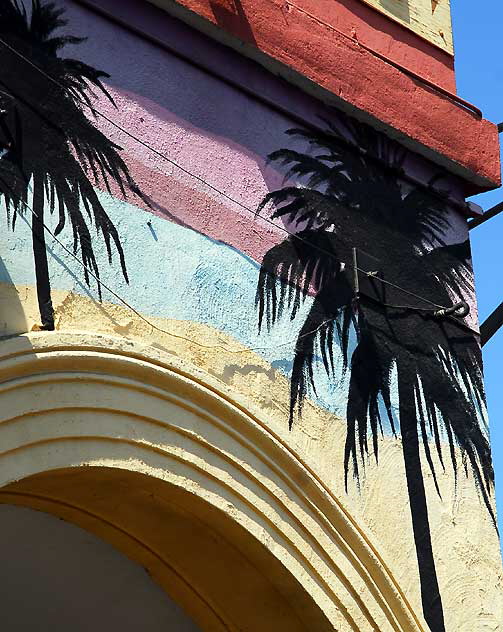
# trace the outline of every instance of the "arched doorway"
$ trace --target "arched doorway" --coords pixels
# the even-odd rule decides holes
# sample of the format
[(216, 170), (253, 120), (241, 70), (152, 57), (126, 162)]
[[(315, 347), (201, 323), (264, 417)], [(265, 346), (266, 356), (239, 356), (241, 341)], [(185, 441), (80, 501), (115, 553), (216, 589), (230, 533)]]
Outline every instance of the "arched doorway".
[(419, 631), (422, 627), (374, 547), (337, 500), (290, 449), (271, 433), (266, 424), (207, 376), (173, 358), (122, 340), (87, 334), (40, 334), (4, 343), (0, 360), (0, 394), (3, 404), (0, 423), (0, 502), (42, 510), (85, 528), (145, 567), (153, 578), (205, 632), (231, 630), (247, 632), (396, 630)]

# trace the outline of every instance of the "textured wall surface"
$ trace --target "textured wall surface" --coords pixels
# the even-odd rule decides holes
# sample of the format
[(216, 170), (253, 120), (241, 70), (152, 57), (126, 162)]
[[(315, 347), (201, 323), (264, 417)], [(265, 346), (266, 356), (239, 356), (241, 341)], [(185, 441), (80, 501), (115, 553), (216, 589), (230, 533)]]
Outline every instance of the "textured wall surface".
[[(68, 33), (89, 39), (63, 52), (111, 75), (103, 79), (114, 104), (101, 92), (93, 102), (102, 115), (85, 119), (117, 147), (135, 185), (124, 194), (112, 176), (109, 189), (87, 169), (95, 206), (103, 209), (118, 233), (129, 280), (122, 272), (117, 248), (111, 243), (111, 265), (104, 238), (91, 229), (94, 256), (103, 284), (101, 301), (96, 283), (71, 255), (75, 238), (70, 220), (56, 237), (47, 231), (48, 269), (56, 332), (39, 332), (41, 320), (32, 245), (32, 213), (37, 168), (27, 189), (28, 210), (20, 208), (15, 221), (1, 199), (4, 228), (0, 235), (0, 316), (3, 401), (0, 434), (2, 485), (52, 469), (91, 465), (135, 471), (177, 486), (173, 475), (178, 447), (184, 463), (200, 457), (201, 475), (216, 480), (238, 479), (240, 503), (219, 491), (214, 504), (209, 482), (200, 498), (234, 517), (243, 512), (243, 528), (283, 567), (274, 588), (290, 606), (296, 591), (285, 586), (284, 569), (305, 589), (311, 623), (343, 630), (428, 630), (416, 554), (418, 537), (412, 526), (401, 435), (395, 435), (381, 398), (382, 430), (379, 434), (379, 462), (362, 448), (360, 480), (345, 472), (350, 372), (344, 369), (344, 351), (334, 343), (332, 375), (325, 372), (323, 350), (317, 346), (312, 363), (314, 388), (308, 390), (303, 410), (289, 431), (290, 388), (295, 382), (294, 362), (300, 334), (320, 294), (313, 281), (292, 320), (285, 316), (269, 331), (258, 327), (257, 292), (263, 259), (299, 228), (290, 216), (272, 219), (270, 212), (255, 213), (264, 196), (283, 187), (287, 166), (267, 158), (278, 149), (307, 152), (307, 140), (284, 134), (300, 122), (227, 83), (71, 2), (65, 2)], [(207, 413), (187, 420), (179, 410), (164, 415), (152, 393), (143, 397), (139, 383), (151, 377), (135, 365), (115, 376), (128, 394), (123, 403), (114, 389), (93, 390), (86, 382), (86, 372), (108, 377), (107, 369), (97, 371), (108, 348), (154, 368), (179, 362), (179, 372), (232, 395), (234, 405), (259, 417), (268, 437), (277, 438), (320, 481), (335, 499), (386, 572), (382, 576), (362, 573), (351, 555), (332, 533), (331, 513), (322, 506), (311, 536), (295, 522), (295, 512), (306, 512), (315, 495), (301, 501), (287, 489), (280, 508), (240, 478), (251, 467), (266, 488), (274, 477), (232, 437), (232, 472), (219, 462), (159, 429), (167, 422), (186, 427), (204, 443)], [(423, 429), (420, 452), (435, 570), (448, 632), (498, 631), (503, 616), (502, 573), (498, 539), (490, 514), (494, 500), (480, 491), (478, 454), (452, 438), (448, 424), (436, 435), (433, 422)], [(399, 167), (387, 166), (399, 198), (373, 196), (371, 177), (358, 188), (369, 192), (368, 207), (400, 208), (417, 181), (426, 184), (438, 175), (437, 168), (409, 154)], [(345, 247), (380, 253), (389, 269), (396, 268), (393, 252), (401, 253), (397, 233), (381, 228), (378, 220), (360, 224), (347, 215)], [(444, 176), (436, 190), (443, 219), (439, 234), (447, 246), (463, 244), (467, 237), (466, 221), (448, 201), (462, 199), (458, 181)], [(470, 269), (459, 294), (451, 291), (452, 300), (464, 298), (471, 308), (463, 329), (473, 341), (478, 323)], [(278, 82), (274, 89), (294, 97), (314, 121), (320, 113), (334, 121), (339, 115)], [(65, 373), (78, 373), (74, 390), (57, 382), (42, 391), (29, 382), (39, 375)], [(430, 296), (410, 257), (400, 266), (410, 291)], [(396, 363), (388, 374), (389, 407), (396, 421), (400, 407)], [(487, 443), (484, 404), (480, 401), (470, 431)], [(45, 191), (45, 223), (55, 232), (59, 220), (57, 204), (50, 214), (50, 190)], [(66, 507), (73, 485), (70, 481), (46, 494)], [(13, 490), (24, 498), (43, 494), (43, 480)], [(222, 527), (223, 538), (251, 554), (252, 545)], [(33, 355), (33, 368), (18, 371), (9, 364), (24, 353)], [(144, 440), (154, 454), (174, 453), (166, 460), (141, 456), (137, 443)], [(462, 398), (475, 386), (448, 370)], [(422, 343), (432, 323), (406, 329)], [(302, 488), (301, 474), (290, 464), (280, 470)], [(185, 28), (166, 18), (166, 32), (176, 39)], [(89, 512), (96, 502), (82, 491), (81, 504)], [(239, 72), (241, 59), (229, 51), (229, 66)], [(267, 531), (280, 515), (281, 537)], [(361, 581), (369, 592), (366, 606), (358, 595)], [(358, 342), (353, 328), (348, 343), (351, 356)], [(101, 397), (100, 416), (93, 417), (93, 399)], [(260, 506), (260, 521), (242, 508)], [(110, 482), (110, 490), (128, 490), (127, 483)], [(307, 184), (294, 172), (286, 184)], [(70, 411), (51, 413), (51, 401)], [(220, 447), (218, 436), (207, 441), (214, 450)], [(131, 452), (120, 442), (131, 435)], [(352, 584), (344, 585), (345, 564)], [(152, 499), (162, 489), (152, 483)], [(226, 596), (214, 596), (219, 609)], [(1, 502), (14, 502), (7, 491)], [(201, 39), (195, 36), (192, 44), (196, 50)], [(355, 547), (354, 559), (365, 554)], [(138, 138), (116, 128), (111, 120)], [(167, 390), (161, 379), (155, 388)], [(200, 584), (210, 591), (207, 577)], [(459, 464), (456, 474), (449, 458)]]

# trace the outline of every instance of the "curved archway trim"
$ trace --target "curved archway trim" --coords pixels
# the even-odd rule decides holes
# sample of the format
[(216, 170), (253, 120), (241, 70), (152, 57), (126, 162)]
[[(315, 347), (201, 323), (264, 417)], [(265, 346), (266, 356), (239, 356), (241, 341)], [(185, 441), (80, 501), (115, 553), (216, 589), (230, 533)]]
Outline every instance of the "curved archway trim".
[[(272, 430), (257, 411), (207, 374), (167, 354), (125, 340), (85, 333), (37, 333), (4, 341), (0, 354), (0, 395), (4, 403), (0, 419), (2, 502), (33, 498), (26, 481), (43, 481), (53, 473), (83, 470), (132, 472), (144, 480), (161, 481), (166, 487), (165, 500), (174, 495), (185, 512), (195, 514), (187, 499), (193, 499), (205, 524), (218, 524), (217, 531), (230, 542), (239, 539), (242, 551), (253, 541), (289, 575), (310, 604), (319, 629), (424, 630), (418, 618), (374, 545), (338, 499), (294, 449)], [(225, 621), (225, 603), (213, 608), (218, 614)], [(51, 503), (47, 495), (39, 493), (39, 503)], [(234, 527), (242, 534), (238, 537), (232, 534)], [(284, 598), (294, 605), (292, 594)], [(57, 502), (64, 507), (64, 494)], [(277, 586), (282, 585), (277, 571)]]

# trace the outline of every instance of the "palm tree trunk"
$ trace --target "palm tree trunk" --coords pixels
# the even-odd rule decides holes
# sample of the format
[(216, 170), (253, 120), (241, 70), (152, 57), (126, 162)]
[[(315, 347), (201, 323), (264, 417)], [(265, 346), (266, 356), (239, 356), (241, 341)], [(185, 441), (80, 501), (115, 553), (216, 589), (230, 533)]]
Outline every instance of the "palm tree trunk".
[(38, 302), (42, 325), (42, 329), (47, 330), (54, 330), (54, 313), (51, 296), (46, 244), (45, 240), (44, 217), (44, 204), (45, 198), (43, 182), (40, 178), (34, 175), (33, 194), (33, 207), (34, 215), (32, 215), (32, 243), (35, 266), (37, 292)]
[(398, 377), (400, 423), (404, 461), (412, 522), (420, 580), (423, 614), (431, 632), (445, 632), (445, 627), (442, 602), (440, 595), (432, 547), (427, 504), (424, 482), (421, 465), (414, 387), (406, 373), (399, 370)]

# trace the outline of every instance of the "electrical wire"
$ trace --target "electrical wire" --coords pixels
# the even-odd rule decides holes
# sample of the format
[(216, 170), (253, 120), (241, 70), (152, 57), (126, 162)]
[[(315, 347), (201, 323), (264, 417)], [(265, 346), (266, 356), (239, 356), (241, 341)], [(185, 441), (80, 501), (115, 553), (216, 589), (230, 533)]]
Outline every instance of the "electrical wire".
[[(244, 210), (256, 216), (256, 211), (216, 187), (200, 176), (190, 171), (150, 145), (116, 122), (111, 118), (77, 95), (72, 95), (79, 103), (90, 110), (94, 115), (98, 115), (109, 123), (118, 130), (156, 155), (189, 176), (206, 186), (211, 190), (235, 204)], [(50, 75), (0, 37), (0, 43), (51, 82), (65, 92), (66, 88)], [(261, 219), (276, 228), (294, 237), (298, 240), (310, 244), (305, 240), (270, 220), (261, 216)], [(330, 256), (331, 253), (318, 247), (318, 250)], [(449, 200), (449, 204), (458, 205), (454, 200)], [(358, 149), (355, 145), (349, 144), (354, 149)], [(463, 212), (466, 212), (466, 204), (463, 208)], [(436, 192), (430, 191), (433, 196)], [(138, 194), (139, 190), (134, 192)]]
[[(444, 306), (437, 304), (430, 300), (420, 296), (395, 284), (391, 282), (381, 278), (374, 273), (370, 271), (363, 270), (361, 267), (355, 266), (356, 270), (363, 273), (368, 277), (376, 280), (382, 283), (392, 287), (404, 293), (421, 301), (428, 303), (434, 307), (438, 309), (449, 309)], [(403, 306), (404, 309), (418, 309), (422, 311), (424, 310), (421, 308), (415, 308), (411, 306)]]
[[(133, 34), (142, 40), (148, 42), (198, 70), (203, 72), (281, 115), (291, 119), (304, 127), (318, 131), (322, 131), (318, 125), (294, 112), (291, 108), (283, 106), (252, 89), (240, 81), (236, 81), (214, 69), (211, 63), (203, 62), (183, 52), (178, 48), (170, 45), (165, 41), (151, 34), (137, 25), (119, 17), (114, 13), (97, 5), (95, 0), (74, 0), (74, 2), (84, 7), (89, 11)], [(427, 191), (431, 195), (439, 199), (445, 200), (445, 196), (410, 174), (403, 172), (400, 176), (402, 180)], [(449, 205), (456, 209), (463, 217), (472, 216), (471, 210), (468, 204), (449, 197)], [(338, 139), (351, 150), (360, 154), (364, 153), (361, 148), (345, 139)], [(379, 163), (380, 159), (369, 154), (365, 154), (368, 160)], [(406, 73), (407, 69), (397, 64), (396, 67)], [(386, 63), (394, 65), (389, 59), (385, 58)], [(418, 80), (425, 81), (418, 74)], [(351, 36), (352, 42), (357, 41)], [(357, 42), (362, 46), (361, 42)]]
[[(171, 332), (156, 325), (145, 317), (129, 303), (105, 283), (70, 249), (66, 246), (44, 222), (41, 222), (44, 228), (51, 236), (63, 249), (68, 254), (101, 286), (136, 315), (140, 319), (150, 326), (151, 328), (169, 336), (187, 341), (200, 347), (208, 349), (220, 349), (226, 352), (233, 353), (246, 353), (250, 351), (271, 351), (279, 347), (292, 345), (300, 339), (308, 336), (318, 331), (327, 324), (336, 320), (336, 318), (327, 319), (321, 323), (318, 327), (295, 338), (272, 346), (264, 347), (253, 347), (235, 350), (223, 345), (206, 345), (194, 339)], [(35, 217), (40, 219), (37, 213), (23, 200), (18, 198), (25, 208)]]
[(465, 315), (469, 312), (469, 308), (465, 301), (461, 301), (457, 304), (450, 307), (445, 307), (437, 304), (429, 300), (381, 278), (371, 271), (366, 271), (355, 265), (355, 269), (366, 275), (368, 278), (373, 279), (390, 286), (421, 301), (426, 302), (435, 307), (437, 309), (423, 308), (417, 306), (389, 304), (381, 300), (368, 297), (374, 302), (384, 307), (425, 313), (430, 312), (438, 318), (446, 318), (454, 322), (459, 326), (478, 336), (481, 334), (472, 328), (453, 314), (454, 309), (465, 305), (468, 310)]
[[(220, 190), (200, 176), (191, 172), (175, 161), (153, 147), (117, 123), (111, 118), (87, 102), (76, 95), (72, 93), (72, 97), (82, 105), (91, 110), (92, 114), (97, 114), (117, 129), (156, 155), (174, 166), (186, 174), (197, 180), (218, 194), (251, 213), (255, 214), (254, 210)], [(21, 53), (11, 46), (0, 37), (0, 43), (25, 62), (62, 90), (67, 91), (63, 85)]]
[[(92, 112), (100, 116), (117, 129), (159, 157), (177, 168), (187, 175), (193, 178), (236, 205), (257, 217), (258, 216), (264, 221), (295, 239), (304, 243), (339, 262), (333, 253), (323, 248), (313, 244), (308, 240), (295, 233), (290, 232), (283, 226), (277, 224), (271, 220), (260, 215), (253, 209), (219, 189), (200, 176), (190, 171), (150, 145), (117, 123), (111, 118), (77, 95), (71, 95), (80, 103)], [(416, 299), (429, 304), (437, 309), (446, 310), (450, 308), (437, 304), (404, 288), (355, 266), (358, 271), (384, 284), (394, 288)], [(63, 91), (68, 91), (63, 85), (0, 37), (0, 43), (30, 66)], [(104, 287), (119, 300), (126, 304), (125, 300), (108, 287), (80, 261), (78, 257), (61, 242), (44, 223), (44, 227), (59, 244), (68, 252)], [(406, 308), (420, 311), (426, 311), (422, 308), (409, 306)], [(473, 331), (461, 321), (454, 317), (455, 321)], [(133, 307), (128, 305), (138, 316), (143, 317)], [(22, 201), (32, 213), (36, 216), (35, 212)], [(153, 328), (159, 328), (146, 320)], [(132, 190), (139, 195), (140, 190)], [(159, 329), (165, 333), (169, 332)]]
[[(238, 354), (256, 351), (272, 351), (281, 347), (295, 345), (302, 339), (319, 331), (326, 325), (337, 320), (337, 317), (328, 319), (324, 321), (314, 329), (300, 335), (295, 338), (272, 346), (262, 347), (253, 347), (242, 349), (231, 349), (230, 347), (222, 345), (206, 345), (192, 338), (175, 333), (158, 326), (144, 316), (128, 302), (104, 282), (71, 250), (67, 247), (45, 223), (41, 222), (44, 228), (66, 253), (70, 255), (100, 286), (104, 288), (115, 298), (124, 305), (151, 328), (171, 337), (183, 340), (201, 348), (210, 349), (221, 349), (227, 353)], [(435, 310), (405, 305), (394, 305), (385, 303), (380, 301), (375, 301), (379, 304), (386, 307), (395, 309), (410, 310), (421, 312), (434, 312)], [(34, 217), (40, 219), (37, 213), (23, 199), (17, 198)], [(373, 272), (364, 271), (360, 268), (356, 268), (360, 271), (364, 273), (369, 277), (381, 281)], [(436, 307), (441, 307), (413, 293), (403, 290), (407, 293), (419, 299), (430, 303)], [(466, 325), (451, 316), (447, 316), (469, 329)], [(390, 284), (399, 289), (403, 289), (398, 286)]]

